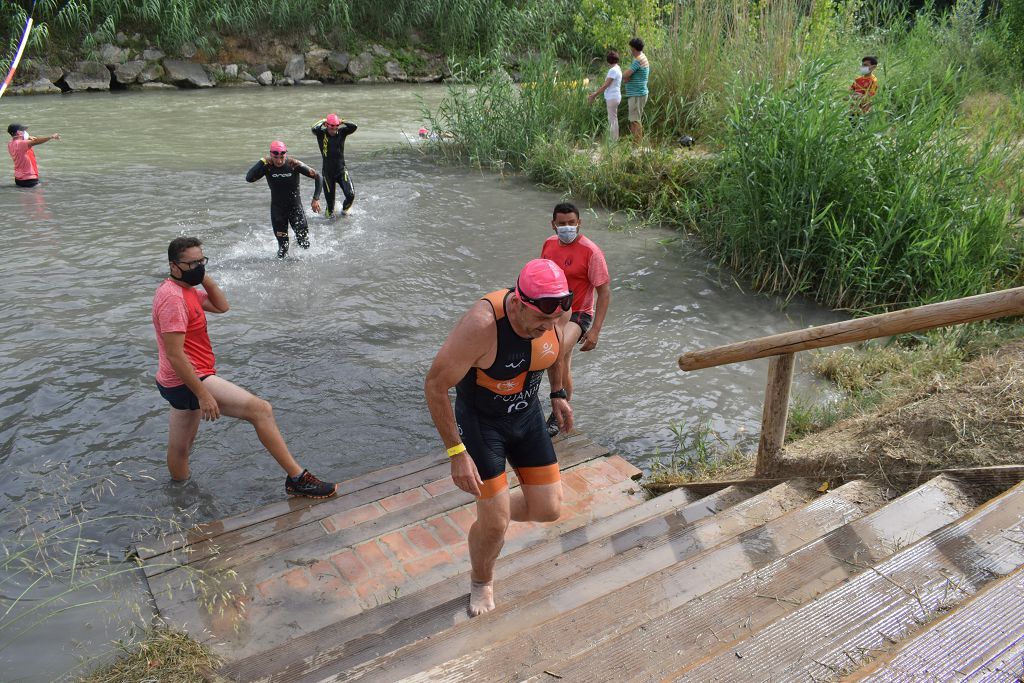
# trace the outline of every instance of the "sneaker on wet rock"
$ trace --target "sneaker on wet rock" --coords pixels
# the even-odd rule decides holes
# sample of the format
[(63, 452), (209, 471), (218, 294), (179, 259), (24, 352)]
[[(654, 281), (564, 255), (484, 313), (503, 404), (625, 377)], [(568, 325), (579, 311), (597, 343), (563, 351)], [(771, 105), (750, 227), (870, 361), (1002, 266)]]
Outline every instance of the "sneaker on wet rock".
[(336, 494), (338, 484), (321, 481), (314, 475), (307, 470), (304, 470), (297, 478), (286, 477), (286, 493), (295, 496), (303, 496), (313, 498), (327, 498)]

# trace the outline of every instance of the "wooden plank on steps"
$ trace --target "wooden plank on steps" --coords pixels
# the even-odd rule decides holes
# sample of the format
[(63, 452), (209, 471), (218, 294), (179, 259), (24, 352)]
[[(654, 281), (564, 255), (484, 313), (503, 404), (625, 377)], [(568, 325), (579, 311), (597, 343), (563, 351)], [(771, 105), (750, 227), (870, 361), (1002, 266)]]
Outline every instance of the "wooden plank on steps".
[[(856, 672), (852, 680), (874, 683), (910, 683), (921, 680), (948, 681), (978, 678), (997, 679), (994, 663), (1016, 644), (1024, 640), (1024, 565), (1013, 573), (985, 587), (964, 604), (897, 647), (894, 651), (875, 661), (865, 670)], [(1024, 675), (1024, 661), (1017, 662), (1016, 676)]]
[(1006, 575), (1024, 562), (1024, 544), (1006, 531), (1024, 525), (1024, 484), (1018, 484), (1013, 489), (870, 569), (721, 654), (686, 667), (667, 679), (681, 681), (738, 680), (806, 681), (814, 677), (837, 677), (859, 666), (866, 654), (883, 648), (887, 642), (898, 638), (908, 629), (969, 596), (995, 577)]
[[(225, 579), (221, 588), (236, 595), (244, 594), (243, 585), (249, 589), (281, 572), (314, 559), (324, 559), (343, 549), (472, 502), (472, 495), (456, 489), (374, 519), (328, 534), (319, 523), (307, 525), (280, 535), (240, 547), (229, 557), (214, 556), (149, 578), (149, 586), (161, 616), (171, 623), (200, 624), (207, 619), (206, 610), (199, 604), (200, 598), (193, 592), (182, 590), (197, 570), (222, 572), (229, 569), (237, 573), (234, 577)], [(562, 466), (567, 470), (608, 453), (606, 448), (587, 442), (591, 445), (573, 446), (562, 457)], [(510, 486), (516, 486), (515, 473), (509, 473)]]
[[(916, 486), (937, 476), (946, 475), (958, 478), (975, 485), (984, 485), (1003, 488), (1008, 488), (1024, 480), (1024, 465), (1001, 465), (997, 466), (966, 468), (906, 470), (886, 473), (887, 481), (904, 486)], [(821, 482), (828, 481), (843, 483), (872, 476), (868, 473), (842, 473), (842, 475), (830, 475), (826, 473), (819, 475), (808, 475), (773, 477), (768, 478), (760, 477), (714, 481), (684, 482), (671, 486), (685, 488), (699, 495), (708, 495), (729, 486), (756, 485), (776, 485), (785, 481), (804, 480)], [(652, 491), (659, 492), (672, 489), (664, 487), (649, 487)]]
[[(139, 556), (143, 561), (187, 545), (214, 538), (222, 534), (240, 529), (281, 516), (315, 509), (330, 503), (338, 498), (321, 501), (299, 498), (291, 498), (222, 519), (203, 523), (183, 532), (170, 534), (154, 539), (147, 539), (146, 547), (139, 547)], [(447, 456), (443, 454), (422, 456), (409, 462), (376, 470), (342, 482), (339, 487), (339, 497), (379, 485), (402, 476), (435, 469), (446, 464)]]
[[(746, 500), (714, 516), (685, 527), (672, 529), (665, 519), (650, 535), (639, 529), (626, 531), (593, 547), (587, 546), (567, 557), (535, 567), (534, 572), (542, 578), (542, 587), (515, 601), (503, 599), (500, 586), (496, 587), (497, 610), (458, 624), (443, 632), (418, 641), (347, 671), (332, 670), (331, 677), (321, 677), (326, 681), (359, 680), (390, 681), (417, 674), (426, 666), (440, 665), (455, 657), (477, 652), (512, 637), (522, 629), (546, 622), (574, 608), (610, 593), (618, 594), (637, 581), (645, 583), (647, 577), (686, 558), (695, 556), (802, 506), (815, 495), (812, 488), (797, 485), (785, 484)], [(844, 504), (836, 507), (843, 514), (854, 514), (855, 506)]]
[[(434, 667), (413, 675), (405, 668), (406, 681), (450, 680), (497, 681), (520, 680), (525, 675), (544, 671), (530, 666), (539, 660), (548, 660), (588, 642), (595, 642), (626, 629), (639, 628), (644, 622), (710, 589), (747, 574), (816, 538), (856, 519), (883, 501), (881, 490), (866, 482), (855, 482), (772, 519), (752, 520), (749, 530), (693, 555), (684, 555), (644, 567), (653, 571), (630, 574), (626, 583), (615, 577), (601, 576), (596, 569), (579, 574), (563, 591), (548, 597), (544, 606), (516, 619), (517, 630), (497, 628), (495, 624), (485, 622), (475, 625), (483, 638), (450, 645), (461, 657), (426, 661)], [(645, 546), (638, 548), (638, 559), (648, 564), (653, 549)], [(390, 671), (383, 677), (370, 672), (367, 681), (394, 680)], [(419, 662), (408, 662), (409, 667), (423, 662), (422, 652), (417, 652)], [(706, 520), (713, 525), (722, 515)]]
[[(393, 648), (411, 641), (410, 633), (429, 631), (439, 632), (465, 615), (468, 574), (464, 574), (436, 584), (429, 588), (400, 598), (290, 641), (283, 646), (227, 665), (220, 670), (222, 674), (236, 681), (294, 681), (332, 662), (345, 668), (376, 657), (385, 644)], [(529, 569), (539, 563), (555, 559), (578, 548), (662, 515), (673, 514), (683, 522), (691, 524), (744, 500), (760, 489), (739, 490), (731, 489), (697, 501), (686, 490), (679, 490), (573, 530), (557, 538), (500, 558), (496, 566), (496, 579), (506, 587), (503, 599), (512, 600), (537, 587), (529, 577)]]
[[(295, 591), (285, 588), (283, 593), (272, 590), (259, 590), (247, 612), (245, 623), (252, 626), (246, 633), (229, 634), (214, 641), (215, 652), (230, 661), (282, 646), (296, 636), (319, 630), (338, 620), (357, 615), (359, 611), (381, 606), (443, 581), (449, 580), (469, 570), (468, 552), (441, 561), (425, 574), (407, 576), (401, 561), (387, 569), (375, 572), (373, 576), (384, 577), (380, 582), (371, 577), (347, 587), (342, 583), (326, 594), (313, 589), (311, 610), (301, 610), (301, 623), (295, 618), (299, 616), (289, 603)], [(547, 534), (556, 535), (560, 526), (564, 531), (586, 522), (586, 514), (574, 513), (558, 522), (540, 526), (527, 533), (515, 533), (516, 525), (505, 542), (509, 552), (515, 552), (544, 541)], [(624, 492), (634, 484), (627, 479), (598, 489), (595, 498), (607, 493), (621, 504), (632, 504), (639, 497)], [(373, 585), (375, 596), (353, 596), (351, 590)], [(283, 576), (273, 581), (279, 586), (288, 582)], [(279, 608), (275, 603), (279, 595), (285, 604)], [(468, 591), (468, 580), (462, 584), (463, 591)], [(370, 544), (386, 543), (383, 538)], [(405, 530), (418, 528), (418, 524)], [(582, 467), (592, 467), (590, 462)]]
[[(978, 502), (973, 491), (955, 480), (940, 476), (863, 517), (834, 530), (791, 553), (714, 591), (701, 594), (663, 615), (644, 622), (640, 628), (617, 628), (585, 640), (568, 641), (572, 656), (532, 660), (521, 672), (555, 671), (570, 681), (610, 680), (619, 681), (656, 681), (689, 663), (726, 649), (863, 570), (863, 565), (874, 564), (890, 556), (898, 543), (910, 544), (967, 514)], [(542, 682), (543, 673), (530, 680)]]
[[(316, 501), (299, 497), (280, 501), (233, 516), (201, 524), (190, 530), (148, 540), (144, 546), (138, 547), (139, 557), (144, 561), (185, 546), (197, 545), (258, 524), (272, 521), (279, 528), (291, 528), (315, 521), (351, 508), (350, 500), (373, 501), (447, 476), (450, 470), (449, 458), (443, 454), (422, 456), (407, 462), (372, 471), (342, 482), (337, 496), (323, 501)], [(554, 440), (556, 455), (568, 454), (575, 448), (592, 443), (588, 437), (578, 432), (570, 436), (560, 436)], [(231, 547), (225, 538), (215, 542), (222, 552)], [(362, 494), (354, 498), (348, 498), (357, 493)], [(201, 559), (197, 553), (193, 559)]]

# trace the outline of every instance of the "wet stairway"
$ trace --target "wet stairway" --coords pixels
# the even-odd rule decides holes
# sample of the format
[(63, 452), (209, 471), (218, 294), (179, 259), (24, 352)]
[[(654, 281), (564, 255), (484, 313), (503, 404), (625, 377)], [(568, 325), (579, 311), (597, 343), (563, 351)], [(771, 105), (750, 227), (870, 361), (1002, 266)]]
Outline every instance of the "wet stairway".
[(333, 622), (291, 637), (261, 651), (233, 659), (208, 679), (219, 681), (719, 681), (931, 680), (1016, 681), (1024, 672), (1024, 483), (1023, 467), (1000, 467), (935, 477), (919, 485), (900, 487), (857, 479), (821, 494), (818, 481), (801, 480), (727, 487), (702, 498), (684, 489), (597, 515), (589, 523), (542, 537), (538, 528), (525, 533), (503, 553), (496, 572), (497, 610), (472, 620), (465, 615), (467, 579), (465, 562), (379, 604), (335, 610)]

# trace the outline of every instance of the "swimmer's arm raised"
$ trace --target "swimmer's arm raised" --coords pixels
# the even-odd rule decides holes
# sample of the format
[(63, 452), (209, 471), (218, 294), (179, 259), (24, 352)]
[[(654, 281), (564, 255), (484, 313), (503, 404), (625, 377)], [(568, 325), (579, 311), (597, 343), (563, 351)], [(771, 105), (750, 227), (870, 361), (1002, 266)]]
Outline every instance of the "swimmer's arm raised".
[(266, 172), (266, 160), (261, 158), (246, 174), (246, 181), (252, 183), (264, 177)]

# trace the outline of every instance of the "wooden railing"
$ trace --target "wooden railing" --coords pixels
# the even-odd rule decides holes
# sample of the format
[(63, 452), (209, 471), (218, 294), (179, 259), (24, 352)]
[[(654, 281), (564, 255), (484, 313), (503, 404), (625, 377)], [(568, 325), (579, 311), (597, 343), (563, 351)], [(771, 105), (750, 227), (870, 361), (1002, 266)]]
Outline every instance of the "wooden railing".
[(785, 437), (795, 352), (855, 342), (887, 336), (1010, 316), (1024, 315), (1024, 287), (1015, 288), (816, 327), (685, 353), (677, 361), (684, 372), (749, 360), (771, 357), (763, 411), (762, 425), (755, 471), (757, 477), (769, 476), (776, 471)]

